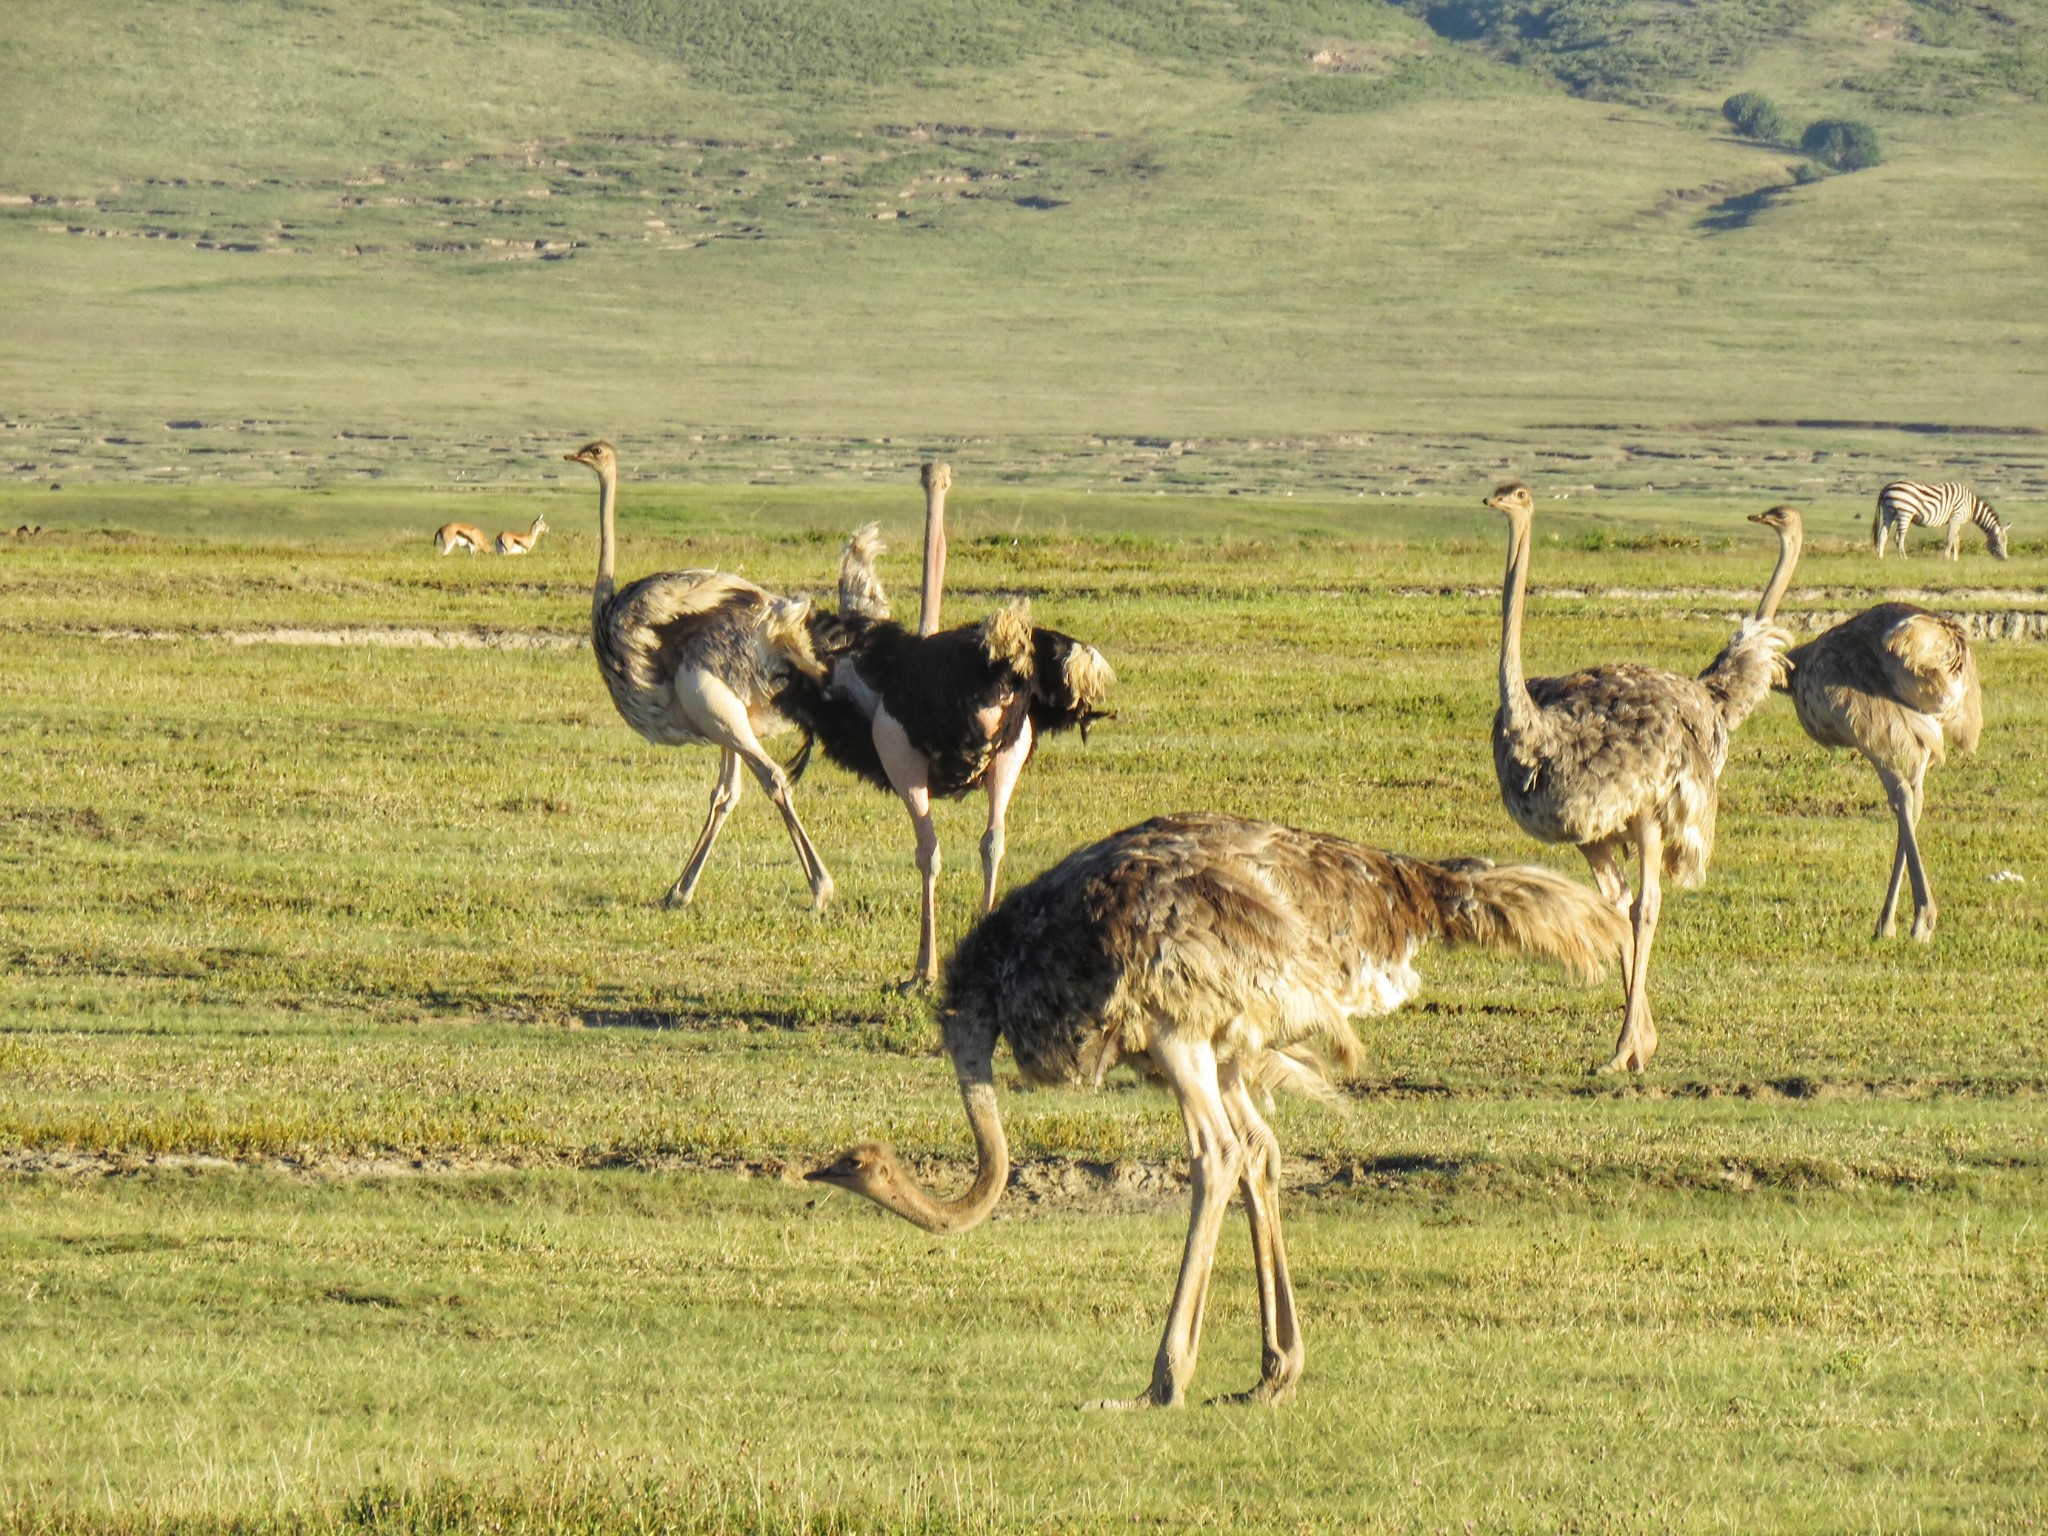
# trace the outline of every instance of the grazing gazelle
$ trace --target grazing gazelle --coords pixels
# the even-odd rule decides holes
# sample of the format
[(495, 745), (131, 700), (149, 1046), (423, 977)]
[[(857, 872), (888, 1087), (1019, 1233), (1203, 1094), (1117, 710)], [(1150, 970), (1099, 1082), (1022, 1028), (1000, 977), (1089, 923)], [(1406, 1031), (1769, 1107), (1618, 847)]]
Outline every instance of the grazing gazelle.
[(458, 549), (471, 553), (489, 552), (492, 547), (490, 537), (481, 529), (473, 525), (459, 522), (450, 522), (439, 528), (434, 537), (437, 552), (444, 556)]
[(536, 516), (525, 534), (514, 531), (506, 531), (498, 534), (495, 544), (496, 553), (502, 556), (524, 555), (530, 553), (542, 535), (548, 531), (548, 526), (543, 516)]

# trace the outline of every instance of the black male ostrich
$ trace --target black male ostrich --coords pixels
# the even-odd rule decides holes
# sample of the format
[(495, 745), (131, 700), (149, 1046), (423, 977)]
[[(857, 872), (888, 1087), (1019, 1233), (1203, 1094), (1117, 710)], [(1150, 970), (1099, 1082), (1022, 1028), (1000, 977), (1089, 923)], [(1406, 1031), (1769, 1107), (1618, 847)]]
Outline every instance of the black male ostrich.
[[(873, 564), (883, 545), (873, 524), (849, 538), (842, 559), (839, 612), (814, 611), (808, 620), (813, 649), (827, 672), (822, 679), (793, 670), (776, 702), (780, 712), (816, 739), (828, 758), (877, 787), (897, 793), (912, 818), (922, 890), (920, 941), (912, 984), (937, 980), (935, 891), (941, 860), (931, 809), (933, 798), (957, 798), (978, 787), (987, 790), (990, 816), (980, 845), (984, 879), (983, 912), (993, 907), (1010, 797), (1041, 736), (1078, 727), (1085, 736), (1115, 675), (1097, 650), (1065, 634), (1032, 625), (1028, 601), (1018, 600), (980, 622), (920, 636), (894, 620)], [(935, 615), (940, 580), (928, 546), (924, 610)]]

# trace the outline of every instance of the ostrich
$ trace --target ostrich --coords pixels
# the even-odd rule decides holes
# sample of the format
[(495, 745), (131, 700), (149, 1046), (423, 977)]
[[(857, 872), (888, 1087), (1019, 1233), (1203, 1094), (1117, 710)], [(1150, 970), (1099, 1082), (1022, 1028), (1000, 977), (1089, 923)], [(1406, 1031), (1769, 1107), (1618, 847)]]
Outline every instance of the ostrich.
[(501, 556), (519, 556), (529, 554), (538, 542), (541, 536), (549, 530), (544, 516), (535, 516), (527, 533), (522, 534), (516, 531), (505, 531), (498, 534), (495, 541), (495, 552)]
[[(1937, 911), (1917, 845), (1917, 824), (1924, 806), (1923, 783), (1928, 766), (1944, 761), (1946, 741), (1973, 753), (1981, 735), (1982, 702), (1978, 671), (1962, 628), (1952, 620), (1903, 602), (1886, 602), (1867, 609), (1785, 654), (1790, 678), (1780, 686), (1791, 695), (1800, 726), (1816, 744), (1858, 750), (1875, 768), (1898, 826), (1895, 855), (1874, 938), (1893, 936), (1902, 877), (1910, 871), (1914, 907), (1911, 937), (1926, 942), (1935, 931)], [(1779, 563), (1756, 611), (1760, 622), (1773, 620), (1800, 553), (1803, 537), (1802, 516), (1791, 506), (1777, 506), (1749, 520), (1775, 528), (1781, 543)]]
[(772, 702), (791, 677), (822, 674), (807, 632), (808, 601), (776, 597), (740, 577), (707, 569), (649, 575), (617, 590), (614, 577), (617, 458), (609, 442), (594, 441), (563, 458), (594, 470), (600, 488), (598, 568), (592, 598), (592, 638), (602, 674), (619, 714), (650, 743), (662, 746), (708, 743), (722, 749), (722, 765), (703, 828), (681, 874), (663, 898), (665, 907), (688, 904), (718, 834), (741, 793), (743, 769), (751, 770), (781, 814), (810, 887), (814, 909), (822, 909), (833, 895), (834, 883), (801, 824), (791, 797), (792, 772), (800, 772), (808, 744), (787, 770), (766, 753), (756, 735), (784, 725)]
[(459, 549), (472, 554), (491, 551), (492, 540), (480, 527), (460, 522), (451, 522), (441, 526), (435, 533), (434, 542), (438, 553), (445, 556)]
[[(990, 810), (980, 849), (983, 874), (982, 912), (992, 909), (1006, 844), (1006, 813), (1020, 775), (1042, 735), (1078, 727), (1084, 739), (1115, 676), (1098, 651), (1062, 633), (1033, 625), (1028, 601), (1018, 600), (979, 623), (915, 635), (893, 620), (873, 563), (883, 546), (872, 524), (853, 535), (842, 563), (840, 613), (811, 616), (812, 652), (830, 672), (824, 679), (792, 672), (778, 706), (815, 738), (832, 761), (901, 799), (912, 821), (922, 887), (919, 948), (909, 985), (927, 985), (937, 979), (936, 890), (942, 863), (931, 803), (984, 788)], [(928, 514), (922, 619), (937, 622), (944, 563), (943, 500), (952, 475), (944, 464), (925, 468)]]
[(977, 1151), (977, 1174), (964, 1196), (943, 1201), (926, 1192), (891, 1148), (873, 1141), (853, 1146), (806, 1177), (853, 1190), (930, 1232), (955, 1233), (974, 1227), (992, 1211), (1008, 1181), (1008, 1153), (993, 1086), (993, 1056), (1000, 1036), (1028, 1081), (1094, 1085), (1122, 1059), (1176, 1095), (1191, 1153), (1192, 1209), (1184, 1255), (1148, 1391), (1115, 1407), (1182, 1406), (1194, 1370), (1214, 1253), (1233, 1187), (1243, 1192), (1258, 1280), (1263, 1342), (1261, 1379), (1239, 1401), (1279, 1403), (1292, 1396), (1305, 1360), (1279, 1224), (1280, 1147), (1253, 1100), (1276, 1086), (1330, 1094), (1326, 1073), (1352, 1068), (1361, 1048), (1348, 1020), (1393, 1011), (1420, 990), (1413, 959), (1433, 939), (1543, 957), (1592, 978), (1627, 937), (1622, 915), (1595, 892), (1549, 870), (1468, 860), (1434, 863), (1371, 849), (1343, 839), (1223, 814), (1161, 816), (1081, 849), (1007, 897), (964, 938), (949, 960), (939, 1018)]
[(1649, 959), (1661, 908), (1661, 875), (1685, 888), (1704, 879), (1713, 848), (1719, 775), (1725, 763), (1729, 733), (1767, 696), (1786, 636), (1769, 623), (1748, 622), (1699, 680), (1633, 663), (1606, 664), (1563, 677), (1524, 680), (1520, 653), (1534, 502), (1528, 486), (1515, 482), (1500, 487), (1484, 504), (1504, 514), (1509, 526), (1509, 558), (1504, 583), (1498, 707), (1492, 735), (1496, 771), (1504, 804), (1521, 829), (1542, 841), (1574, 844), (1584, 855), (1603, 894), (1619, 908), (1631, 903), (1621, 859), (1632, 843), (1638, 860), (1638, 888), (1631, 907), (1632, 933), (1626, 961), (1624, 1022), (1613, 1055), (1599, 1071), (1643, 1071), (1658, 1045), (1647, 993)]

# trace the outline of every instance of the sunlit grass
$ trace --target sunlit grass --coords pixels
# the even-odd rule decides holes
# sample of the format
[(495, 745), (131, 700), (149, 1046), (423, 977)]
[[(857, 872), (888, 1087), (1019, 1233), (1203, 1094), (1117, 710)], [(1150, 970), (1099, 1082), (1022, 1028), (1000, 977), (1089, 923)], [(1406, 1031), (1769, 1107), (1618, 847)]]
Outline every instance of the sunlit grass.
[[(1169, 1101), (1126, 1081), (1098, 1095), (1004, 1092), (1019, 1180), (997, 1222), (951, 1244), (783, 1176), (851, 1138), (882, 1133), (952, 1182), (968, 1145), (923, 1006), (888, 989), (910, 959), (916, 895), (901, 810), (820, 763), (798, 799), (841, 892), (821, 918), (759, 797), (742, 804), (689, 912), (654, 908), (702, 812), (709, 755), (646, 748), (610, 713), (586, 651), (259, 643), (274, 629), (576, 636), (587, 612), (588, 499), (561, 497), (557, 533), (524, 563), (436, 558), (424, 534), (454, 504), (523, 509), (533, 498), (99, 498), (85, 526), (4, 547), (8, 648), (0, 718), (0, 1526), (21, 1531), (631, 1530), (1612, 1529), (1838, 1528), (1842, 1522), (2016, 1531), (2040, 1519), (2043, 1123), (2041, 647), (1982, 644), (1989, 721), (1982, 753), (1936, 772), (1925, 839), (1943, 927), (1930, 947), (1868, 940), (1891, 838), (1869, 770), (1811, 747), (1778, 700), (1736, 738), (1709, 883), (1669, 903), (1654, 976), (1664, 1048), (1641, 1085), (1587, 1080), (1616, 1028), (1618, 992), (1460, 952), (1425, 955), (1422, 999), (1362, 1028), (1367, 1063), (1346, 1107), (1278, 1106), (1311, 1370), (1294, 1409), (1103, 1424), (1072, 1406), (1143, 1381), (1180, 1242), (1182, 1131)], [(1022, 587), (1045, 619), (1099, 642), (1119, 670), (1115, 721), (1042, 752), (1013, 811), (1009, 879), (1022, 881), (1077, 843), (1164, 808), (1218, 807), (1342, 831), (1391, 847), (1575, 865), (1506, 822), (1483, 742), (1493, 703), (1500, 537), (1468, 494), (1406, 505), (1361, 539), (1344, 503), (1186, 503), (1176, 535), (1149, 497), (1040, 499), (1016, 534), (988, 502), (962, 508), (951, 603), (961, 618)], [(1743, 503), (1621, 499), (1549, 509), (1528, 630), (1534, 670), (1628, 655), (1691, 670), (1709, 658), (1769, 564)], [(909, 590), (915, 513), (895, 493), (646, 495), (629, 531), (628, 570), (723, 562), (778, 587), (823, 588), (845, 523), (883, 512), (898, 539), (886, 575)], [(1899, 567), (1824, 543), (1807, 565), (1819, 602), (1853, 607), (1906, 574), (1957, 607), (2038, 605), (2043, 557)], [(1200, 1391), (1244, 1386), (1257, 1355), (1249, 1277), (1234, 1233), (1223, 1258)], [(980, 827), (971, 802), (941, 817), (959, 870)], [(946, 879), (943, 931), (965, 928), (973, 880)]]

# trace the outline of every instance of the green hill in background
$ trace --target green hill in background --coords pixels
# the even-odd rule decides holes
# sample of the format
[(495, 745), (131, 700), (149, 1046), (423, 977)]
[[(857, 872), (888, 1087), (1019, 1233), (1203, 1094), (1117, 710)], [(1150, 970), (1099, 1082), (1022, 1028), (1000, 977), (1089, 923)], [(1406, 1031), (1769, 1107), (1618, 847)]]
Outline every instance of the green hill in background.
[[(1189, 485), (1402, 484), (1505, 468), (1635, 484), (1832, 486), (1923, 467), (1971, 472), (2005, 495), (2044, 491), (2048, 4), (1607, 0), (1189, 4), (1179, 0), (544, 0), (210, 0), (136, 8), (110, 0), (18, 0), (0, 13), (0, 436), (15, 480), (523, 479), (546, 449), (601, 431), (624, 443), (637, 472), (732, 478), (884, 473), (936, 445), (988, 474)], [(1868, 122), (1884, 143), (1882, 166), (1821, 176), (1795, 147), (1799, 127), (1823, 116)], [(1769, 95), (1794, 143), (1743, 141), (1718, 114), (1735, 90)]]

